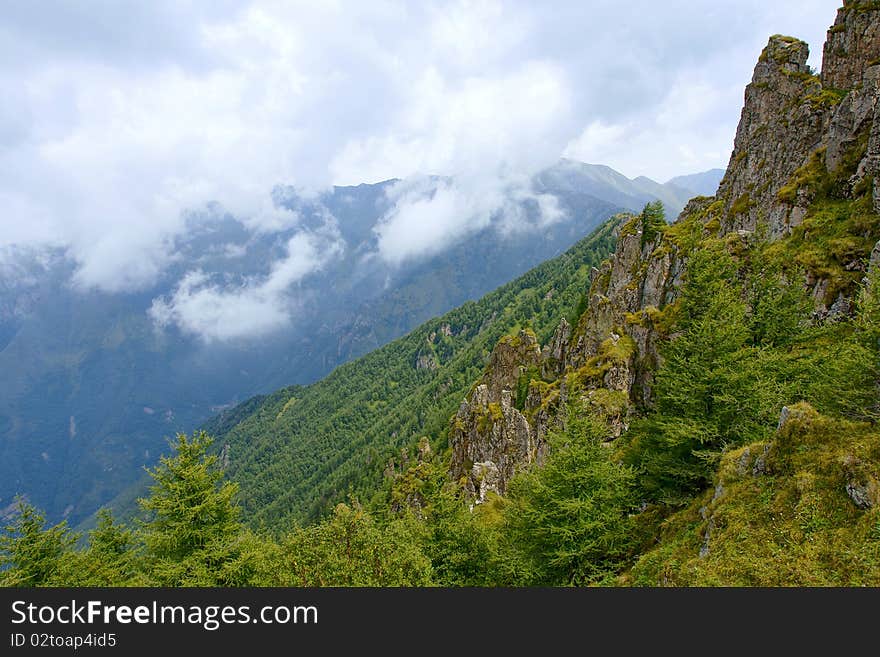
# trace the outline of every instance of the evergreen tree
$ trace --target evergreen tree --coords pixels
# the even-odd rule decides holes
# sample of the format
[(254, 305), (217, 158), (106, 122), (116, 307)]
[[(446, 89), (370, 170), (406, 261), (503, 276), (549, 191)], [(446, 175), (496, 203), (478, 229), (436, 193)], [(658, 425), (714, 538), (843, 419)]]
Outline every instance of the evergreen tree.
[(429, 559), (420, 551), (418, 535), (420, 527), (407, 518), (379, 524), (358, 505), (338, 504), (330, 518), (316, 525), (294, 530), (283, 539), (281, 565), (289, 586), (422, 586), (431, 584), (431, 565)]
[(664, 208), (662, 202), (658, 200), (645, 205), (640, 216), (642, 232), (641, 241), (642, 246), (654, 240), (655, 238), (667, 225)]
[(813, 305), (803, 286), (803, 273), (797, 270), (784, 277), (779, 259), (767, 256), (769, 244), (765, 235), (766, 228), (762, 225), (755, 243), (747, 254), (745, 289), (751, 338), (750, 342), (755, 346), (776, 347), (791, 347), (805, 338)]
[(78, 535), (70, 531), (65, 521), (47, 529), (44, 516), (31, 505), (19, 498), (17, 512), (13, 521), (0, 536), (0, 585), (5, 586), (28, 587), (59, 585), (67, 584), (65, 561), (72, 554), (72, 549), (78, 539)]
[(235, 557), (235, 538), (242, 531), (238, 506), (232, 501), (238, 489), (233, 483), (226, 481), (217, 456), (207, 453), (213, 441), (205, 432), (196, 432), (190, 439), (184, 434), (177, 434), (173, 456), (161, 458), (158, 466), (149, 472), (155, 481), (148, 498), (139, 500), (140, 506), (151, 515), (142, 530), (148, 563), (157, 582), (162, 585), (210, 585), (217, 582), (225, 562)]
[(877, 422), (880, 417), (880, 323), (880, 273), (876, 268), (868, 273), (857, 299), (857, 313), (851, 321), (841, 321), (825, 327), (817, 342), (816, 352), (814, 356), (809, 398), (820, 410), (855, 420)]
[(508, 503), (504, 510), (507, 551), (512, 557), (512, 567), (518, 569), (513, 583), (547, 585), (581, 585), (600, 582), (618, 573), (632, 556), (635, 546), (635, 534), (631, 515), (637, 506), (634, 471), (629, 467), (612, 461), (609, 451), (601, 442), (606, 430), (598, 421), (581, 415), (571, 422), (565, 432), (550, 435), (551, 450), (544, 465), (518, 474), (510, 482)]
[(142, 584), (139, 571), (139, 556), (133, 532), (126, 526), (115, 521), (111, 511), (105, 508), (100, 510), (97, 515), (97, 526), (89, 534), (89, 547), (81, 554), (78, 565), (79, 579), (75, 584), (79, 586), (119, 586)]
[(722, 245), (695, 252), (689, 262), (687, 280), (682, 292), (681, 333), (661, 350), (662, 364), (654, 379), (655, 408), (646, 418), (634, 424), (629, 459), (644, 470), (643, 483), (651, 496), (667, 503), (682, 503), (693, 493), (706, 486), (722, 449), (729, 444), (754, 441), (765, 435), (768, 406), (766, 382), (760, 362), (761, 351), (749, 345), (751, 334), (746, 317), (747, 309), (736, 281), (736, 266)]

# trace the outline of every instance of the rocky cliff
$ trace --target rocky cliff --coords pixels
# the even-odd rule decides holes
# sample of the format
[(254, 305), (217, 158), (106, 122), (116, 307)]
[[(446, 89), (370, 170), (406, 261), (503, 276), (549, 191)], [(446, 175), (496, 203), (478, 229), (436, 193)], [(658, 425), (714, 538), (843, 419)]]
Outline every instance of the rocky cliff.
[(574, 402), (607, 421), (609, 442), (622, 434), (633, 414), (651, 404), (652, 372), (657, 368), (659, 343), (675, 331), (676, 298), (687, 273), (687, 255), (705, 239), (721, 239), (731, 251), (760, 237), (773, 241), (775, 251), (789, 276), (802, 277), (816, 304), (816, 322), (852, 311), (851, 298), (862, 279), (871, 253), (880, 253), (880, 186), (872, 184), (880, 166), (880, 3), (846, 1), (828, 33), (821, 75), (808, 68), (808, 44), (791, 37), (774, 35), (762, 52), (748, 88), (728, 168), (715, 197), (694, 198), (671, 226), (661, 225), (647, 212), (619, 223), (616, 254), (592, 272), (588, 307), (574, 328), (564, 320), (543, 350), (526, 331), (497, 345), (483, 377), (462, 404), (451, 425), (452, 474), (479, 502), (490, 490), (503, 495), (512, 473), (541, 459), (547, 448), (547, 433), (554, 425), (563, 425)]

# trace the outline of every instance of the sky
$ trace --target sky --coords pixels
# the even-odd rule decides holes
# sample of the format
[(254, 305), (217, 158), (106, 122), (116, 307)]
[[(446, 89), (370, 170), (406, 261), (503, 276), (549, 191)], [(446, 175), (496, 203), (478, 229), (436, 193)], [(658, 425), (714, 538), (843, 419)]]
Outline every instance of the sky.
[[(277, 185), (292, 185), (306, 195), (328, 187), (403, 178), (413, 181), (395, 188), (392, 210), (375, 228), (380, 256), (395, 264), (424, 253), (426, 244), (446, 244), (460, 238), (516, 196), (529, 196), (528, 177), (562, 157), (612, 166), (631, 178), (643, 174), (662, 182), (674, 176), (727, 165), (746, 84), (768, 35), (781, 32), (803, 38), (812, 45), (811, 64), (821, 66), (821, 43), (840, 3), (834, 0), (553, 1), (323, 2), (214, 0), (127, 2), (108, 0), (4, 0), (0, 20), (0, 248), (61, 248), (75, 264), (74, 287), (113, 293), (150, 288), (176, 257), (169, 245), (187, 229), (186, 214), (215, 202), (255, 233), (295, 228), (298, 215), (274, 206), (270, 192)], [(315, 252), (313, 236), (303, 233), (265, 279), (253, 281), (257, 304), (281, 298), (285, 286), (340, 252), (331, 240)], [(424, 175), (454, 176), (456, 183), (436, 195), (415, 194)], [(192, 272), (178, 283), (179, 290), (222, 294)], [(176, 323), (174, 308), (160, 306), (157, 315)], [(552, 199), (538, 198), (550, 218), (555, 210)], [(224, 310), (216, 305), (202, 310), (223, 317)], [(300, 252), (304, 263), (290, 264)]]

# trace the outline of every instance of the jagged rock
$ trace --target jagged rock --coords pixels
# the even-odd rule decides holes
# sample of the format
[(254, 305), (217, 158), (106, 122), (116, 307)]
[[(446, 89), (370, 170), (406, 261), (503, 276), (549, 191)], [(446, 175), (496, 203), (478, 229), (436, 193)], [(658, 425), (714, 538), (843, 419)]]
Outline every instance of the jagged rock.
[(768, 444), (763, 447), (762, 453), (756, 458), (752, 468), (752, 475), (757, 476), (767, 474), (767, 457), (771, 446)]
[(835, 301), (828, 310), (828, 319), (840, 319), (851, 315), (854, 309), (852, 299), (840, 293)]
[[(569, 398), (599, 407), (609, 394), (626, 397), (626, 405), (607, 415), (611, 439), (624, 431), (631, 405), (651, 406), (653, 375), (660, 361), (658, 346), (665, 337), (663, 312), (677, 300), (688, 267), (684, 247), (662, 230), (645, 236), (639, 218), (618, 222), (616, 254), (589, 273), (588, 307), (575, 328), (563, 321), (543, 351), (528, 331), (502, 340), (493, 352), (486, 373), (455, 416), (451, 436), (453, 455), (452, 472), (478, 500), (490, 489), (503, 493), (513, 471), (544, 458), (547, 430), (565, 426)], [(843, 197), (868, 177), (880, 180), (880, 22), (880, 4), (872, 2), (845, 2), (826, 44), (821, 77), (807, 67), (808, 46), (800, 40), (777, 35), (769, 39), (746, 90), (743, 108), (728, 169), (715, 197), (700, 197), (689, 202), (677, 221), (701, 221), (705, 232), (726, 239), (729, 245), (751, 241), (760, 224), (767, 224), (770, 240), (785, 236), (805, 221), (814, 190), (802, 181), (826, 167)], [(806, 280), (814, 299), (816, 320), (832, 320), (853, 313), (852, 299), (831, 285), (826, 275), (813, 274)], [(512, 396), (525, 372), (534, 368), (554, 385), (533, 381), (526, 394), (522, 413), (512, 406)], [(759, 455), (748, 454), (741, 473), (766, 474), (768, 447)], [(782, 409), (778, 429), (804, 412), (797, 406)], [(880, 241), (871, 254), (869, 270), (880, 265)], [(713, 520), (710, 515), (701, 556), (707, 555)], [(851, 498), (861, 500), (861, 483), (853, 479)], [(873, 185), (875, 211), (880, 211), (880, 184)], [(629, 341), (626, 349), (613, 349), (622, 338)], [(857, 272), (862, 265), (859, 260), (850, 269)]]
[(753, 461), (750, 447), (745, 447), (736, 462), (736, 471), (739, 476), (743, 476), (750, 473), (753, 476), (763, 475), (767, 473), (767, 457), (770, 448), (770, 444), (765, 444), (762, 449), (761, 453), (756, 456)]
[(874, 504), (874, 500), (876, 493), (872, 495), (872, 491), (867, 484), (861, 484), (851, 481), (846, 483), (845, 488), (848, 495), (855, 505), (859, 508), (865, 510), (873, 508)]
[(522, 330), (515, 336), (507, 336), (499, 341), (492, 353), (482, 381), (487, 385), (489, 401), (499, 403), (503, 390), (515, 390), (520, 377), (524, 370), (534, 367), (540, 370), (541, 362), (541, 350), (535, 335), (530, 329)]
[(541, 369), (542, 376), (546, 379), (554, 378), (563, 372), (567, 352), (571, 335), (571, 327), (566, 319), (563, 318), (550, 341), (542, 350), (541, 355), (542, 364)]
[(824, 47), (822, 79), (823, 84), (829, 87), (839, 89), (851, 89), (861, 81), (863, 72), (871, 62), (875, 62), (880, 51), (880, 24), (876, 19), (877, 4), (860, 0), (844, 0), (843, 6), (838, 11), (834, 26), (829, 29)]
[(787, 422), (791, 419), (792, 415), (791, 409), (787, 406), (783, 406), (780, 413), (780, 417), (777, 426), (777, 431), (781, 430)]
[(804, 101), (810, 92), (818, 88), (819, 82), (811, 73), (806, 63), (809, 53), (809, 45), (797, 39), (778, 35), (771, 37), (756, 66), (751, 83), (746, 88), (744, 105), (727, 171), (718, 191), (718, 197), (724, 201), (723, 233), (741, 229), (755, 230), (760, 219), (766, 220), (773, 235), (780, 235), (786, 232), (792, 207), (778, 200), (777, 194), (818, 145), (828, 121), (827, 113)]
[(437, 370), (439, 366), (436, 361), (434, 354), (430, 352), (423, 352), (418, 355), (415, 366), (419, 370)]
[(422, 437), (417, 446), (417, 460), (420, 462), (426, 462), (430, 460), (432, 456), (432, 451), (428, 437)]
[(470, 399), (463, 402), (453, 421), (450, 441), (452, 452), (450, 471), (455, 480), (462, 480), (465, 488), (476, 501), (482, 501), (490, 490), (504, 495), (508, 482), (518, 470), (538, 460), (540, 450), (534, 439), (532, 429), (523, 414), (513, 406), (512, 391), (505, 389), (501, 390), (499, 402), (490, 401), (491, 393), (487, 384), (480, 384), (473, 392)]
[(870, 256), (869, 263), (869, 272), (875, 270), (880, 264), (880, 240), (875, 245)]
[(711, 535), (715, 527), (715, 521), (714, 516), (711, 512), (710, 508), (725, 492), (723, 485), (719, 482), (715, 488), (713, 496), (708, 506), (701, 507), (700, 512), (704, 520), (708, 520), (702, 543), (699, 552), (699, 557), (704, 558), (709, 556)]
[(746, 447), (742, 452), (737, 462), (737, 474), (744, 475), (748, 471), (751, 460), (751, 455), (750, 448)]
[[(875, 173), (880, 171), (880, 102), (874, 105), (874, 114), (868, 141), (866, 154), (862, 164), (860, 162), (860, 174), (867, 175), (871, 172)], [(872, 202), (874, 213), (880, 212), (880, 185), (874, 185), (872, 189)]]
[[(675, 300), (678, 288), (673, 281), (680, 279), (683, 266), (676, 252), (671, 249), (659, 249), (661, 235), (643, 243), (641, 229), (620, 236), (614, 257), (603, 266), (591, 290), (590, 303), (581, 324), (584, 330), (575, 343), (569, 347), (566, 357), (566, 366), (576, 369), (597, 353), (601, 345), (616, 328), (625, 326), (627, 314), (635, 313), (648, 307), (662, 308)], [(636, 339), (639, 360), (656, 357), (653, 347), (654, 342), (645, 331), (637, 339), (634, 332), (631, 337)], [(639, 377), (640, 364), (636, 362), (632, 375), (634, 380)]]
[(817, 307), (824, 306), (825, 299), (826, 299), (829, 286), (829, 281), (826, 279), (820, 279), (815, 285), (812, 292), (812, 297), (817, 306)]
[(880, 482), (865, 468), (865, 464), (853, 455), (849, 455), (843, 459), (844, 476), (846, 480), (845, 491), (857, 508), (864, 510), (868, 510), (880, 505)]
[(491, 491), (502, 494), (505, 485), (501, 478), (497, 465), (492, 461), (476, 463), (472, 466), (470, 482), (471, 481), (474, 489), (470, 491), (474, 496), (474, 503), (480, 503), (484, 502), (487, 494)]

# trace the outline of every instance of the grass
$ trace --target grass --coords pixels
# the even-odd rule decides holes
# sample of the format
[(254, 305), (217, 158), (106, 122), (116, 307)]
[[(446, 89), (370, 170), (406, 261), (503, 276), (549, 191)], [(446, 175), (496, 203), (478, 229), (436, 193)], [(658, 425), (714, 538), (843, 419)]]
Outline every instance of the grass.
[[(880, 479), (880, 435), (875, 427), (822, 417), (806, 403), (792, 407), (792, 417), (768, 444), (758, 443), (729, 452), (723, 457), (717, 477), (718, 487), (711, 489), (687, 508), (669, 517), (660, 526), (659, 545), (642, 556), (631, 570), (621, 578), (621, 583), (644, 585), (710, 586), (880, 586), (880, 506), (865, 511), (856, 506), (846, 492), (847, 481)], [(756, 474), (755, 462), (765, 456), (767, 465)], [(707, 544), (709, 552), (701, 558), (700, 549)]]

